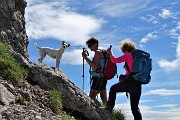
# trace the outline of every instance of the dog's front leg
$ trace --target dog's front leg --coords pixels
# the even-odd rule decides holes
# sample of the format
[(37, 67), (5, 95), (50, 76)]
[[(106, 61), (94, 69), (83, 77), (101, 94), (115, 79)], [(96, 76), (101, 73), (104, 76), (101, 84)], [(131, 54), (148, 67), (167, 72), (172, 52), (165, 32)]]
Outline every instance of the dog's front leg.
[(59, 70), (60, 62), (60, 58), (56, 58), (56, 70)]

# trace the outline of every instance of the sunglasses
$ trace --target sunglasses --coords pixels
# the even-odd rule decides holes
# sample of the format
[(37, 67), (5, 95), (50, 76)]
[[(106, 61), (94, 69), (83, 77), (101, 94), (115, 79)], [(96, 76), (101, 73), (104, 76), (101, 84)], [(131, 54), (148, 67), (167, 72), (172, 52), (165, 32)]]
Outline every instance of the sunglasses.
[(88, 47), (89, 48), (93, 46), (95, 44), (89, 44)]

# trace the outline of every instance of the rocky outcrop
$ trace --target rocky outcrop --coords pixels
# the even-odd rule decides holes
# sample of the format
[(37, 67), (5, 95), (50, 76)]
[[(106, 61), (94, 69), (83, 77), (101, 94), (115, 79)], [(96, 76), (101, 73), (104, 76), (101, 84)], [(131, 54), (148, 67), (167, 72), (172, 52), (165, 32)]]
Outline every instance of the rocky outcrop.
[(15, 51), (25, 57), (25, 59), (28, 59), (28, 48), (27, 50), (28, 43), (28, 39), (25, 28), (25, 20), (24, 16), (25, 12), (26, 2), (25, 0), (0, 0), (0, 41), (5, 43), (14, 49), (14, 51)]
[(4, 85), (0, 83), (0, 102), (5, 105), (9, 105), (10, 103), (14, 103), (15, 101), (15, 97), (12, 93), (8, 91), (6, 87), (4, 87)]
[[(2, 80), (0, 77), (0, 86), (4, 85), (3, 88), (7, 91), (14, 96), (13, 103), (7, 105), (1, 104), (2, 102), (0, 98), (0, 120), (4, 119), (5, 120), (58, 120), (62, 118), (64, 114), (62, 113), (58, 115), (52, 112), (53, 111), (49, 108), (48, 104), (50, 96), (49, 97), (49, 92), (46, 90), (41, 89), (40, 87), (36, 85), (32, 85), (27, 82), (23, 81), (19, 83), (15, 87), (7, 82), (6, 80)], [(12, 93), (9, 92), (11, 91), (8, 91), (12, 89), (13, 87), (13, 89)], [(73, 116), (69, 119), (74, 120)], [(7, 86), (7, 90), (6, 88)]]
[(97, 107), (88, 96), (84, 93), (73, 83), (64, 75), (62, 71), (55, 71), (51, 68), (46, 65), (40, 64), (42, 65), (35, 64), (31, 64), (31, 75), (30, 75), (32, 80), (45, 89), (56, 89), (60, 91), (61, 91), (64, 103), (63, 101), (63, 105), (72, 110), (75, 110), (83, 114), (83, 116), (87, 117), (87, 118), (95, 120), (101, 117), (96, 110), (96, 106)]
[(64, 106), (73, 111), (77, 111), (87, 118), (91, 120), (114, 120), (115, 118), (108, 112), (99, 108), (87, 95), (66, 77), (62, 71), (54, 71), (53, 69), (46, 65), (40, 64), (41, 65), (35, 64), (33, 62), (31, 69), (31, 79), (35, 82), (40, 86), (47, 89), (47, 88), (52, 89), (56, 89), (60, 91), (62, 95), (63, 99), (64, 103), (63, 101)]
[(24, 57), (19, 54), (15, 52), (13, 52), (13, 56), (25, 67), (29, 69), (30, 73), (29, 72), (30, 81), (32, 81), (39, 85), (41, 88), (46, 89), (55, 89), (60, 91), (62, 95), (64, 103), (63, 101), (63, 103), (65, 107), (73, 111), (76, 111), (86, 118), (90, 120), (116, 120), (116, 118), (111, 114), (107, 111), (99, 108), (89, 97), (87, 94), (86, 94), (72, 82), (71, 82), (65, 74), (60, 70), (61, 71), (56, 71), (49, 66), (44, 64), (29, 63)]
[(63, 105), (69, 109), (70, 109), (73, 111), (77, 111), (87, 118), (91, 120), (115, 120), (116, 118), (109, 113), (109, 112), (99, 108), (90, 98), (87, 94), (86, 94), (73, 83), (66, 77), (62, 71), (56, 71), (54, 70), (50, 67), (46, 65), (42, 64), (38, 64), (33, 63), (31, 66), (30, 71), (31, 71), (30, 75), (32, 80), (45, 89), (55, 89), (60, 90), (63, 98)]

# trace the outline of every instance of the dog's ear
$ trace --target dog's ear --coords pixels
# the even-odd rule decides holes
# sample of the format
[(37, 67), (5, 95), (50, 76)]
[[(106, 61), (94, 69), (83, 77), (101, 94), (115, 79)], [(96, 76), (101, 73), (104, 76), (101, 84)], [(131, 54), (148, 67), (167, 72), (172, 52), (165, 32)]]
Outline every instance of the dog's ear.
[(62, 41), (62, 45), (64, 45), (65, 41)]
[(70, 45), (71, 44), (68, 44), (68, 48)]

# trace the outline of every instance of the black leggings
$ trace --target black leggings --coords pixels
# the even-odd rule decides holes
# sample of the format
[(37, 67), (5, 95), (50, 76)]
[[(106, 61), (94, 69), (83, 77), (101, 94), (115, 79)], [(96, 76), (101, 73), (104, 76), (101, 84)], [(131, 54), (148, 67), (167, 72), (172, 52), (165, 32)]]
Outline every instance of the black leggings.
[(141, 94), (141, 85), (130, 81), (126, 82), (114, 84), (113, 86), (111, 86), (109, 94), (109, 99), (107, 103), (107, 105), (110, 105), (113, 109), (115, 105), (116, 95), (117, 92), (128, 92), (130, 94), (130, 98), (131, 110), (134, 117), (134, 120), (142, 120), (142, 118), (140, 110), (138, 106)]

